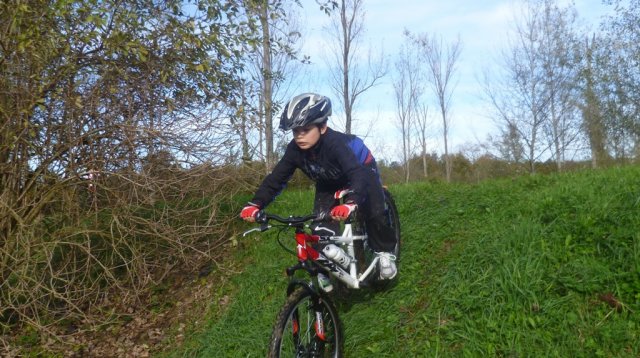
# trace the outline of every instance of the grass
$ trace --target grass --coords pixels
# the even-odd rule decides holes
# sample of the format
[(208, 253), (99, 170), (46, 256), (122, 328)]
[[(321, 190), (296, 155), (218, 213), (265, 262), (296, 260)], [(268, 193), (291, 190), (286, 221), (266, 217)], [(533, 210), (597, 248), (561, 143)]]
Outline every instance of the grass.
[[(345, 329), (346, 357), (398, 357), (417, 356), (440, 357), (479, 357), (490, 356), (513, 357), (635, 357), (640, 356), (640, 228), (640, 167), (613, 169), (485, 182), (478, 185), (460, 185), (437, 183), (420, 183), (391, 187), (400, 213), (404, 240), (399, 284), (389, 291), (374, 293), (363, 291), (350, 302), (339, 302), (339, 310)], [(284, 299), (286, 279), (282, 269), (296, 260), (275, 243), (273, 234), (256, 235), (238, 239), (235, 261), (242, 270), (223, 287), (218, 288), (221, 296), (229, 297), (224, 305), (214, 303), (199, 331), (191, 333), (183, 345), (163, 355), (170, 357), (265, 357), (272, 323)], [(269, 210), (282, 214), (302, 214), (311, 210), (312, 192), (288, 191)]]

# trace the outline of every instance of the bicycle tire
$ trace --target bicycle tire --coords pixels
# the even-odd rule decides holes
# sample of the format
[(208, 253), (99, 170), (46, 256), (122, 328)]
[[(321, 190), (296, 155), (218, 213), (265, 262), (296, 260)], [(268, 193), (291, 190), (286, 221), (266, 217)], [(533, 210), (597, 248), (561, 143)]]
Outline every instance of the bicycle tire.
[(387, 224), (393, 228), (396, 241), (396, 245), (394, 249), (393, 253), (396, 257), (396, 265), (398, 265), (400, 260), (401, 236), (400, 221), (398, 211), (393, 197), (389, 191), (384, 187), (384, 194), (386, 211), (387, 219), (388, 220)]
[[(342, 327), (335, 305), (326, 297), (320, 296), (300, 286), (288, 296), (287, 300), (276, 318), (270, 342), (268, 357), (273, 358), (300, 357), (313, 357), (338, 358), (342, 357), (343, 339)], [(325, 339), (320, 338), (314, 326), (316, 322), (315, 313), (318, 308), (322, 314)]]

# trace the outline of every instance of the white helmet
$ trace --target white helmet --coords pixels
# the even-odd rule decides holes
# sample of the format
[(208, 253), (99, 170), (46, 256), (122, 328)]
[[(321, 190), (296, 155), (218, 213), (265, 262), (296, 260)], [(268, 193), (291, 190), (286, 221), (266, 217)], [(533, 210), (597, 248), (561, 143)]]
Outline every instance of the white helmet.
[(312, 123), (320, 124), (326, 121), (332, 112), (331, 102), (328, 97), (313, 93), (306, 93), (293, 97), (285, 107), (282, 114), (279, 127), (284, 131), (299, 127), (302, 127)]

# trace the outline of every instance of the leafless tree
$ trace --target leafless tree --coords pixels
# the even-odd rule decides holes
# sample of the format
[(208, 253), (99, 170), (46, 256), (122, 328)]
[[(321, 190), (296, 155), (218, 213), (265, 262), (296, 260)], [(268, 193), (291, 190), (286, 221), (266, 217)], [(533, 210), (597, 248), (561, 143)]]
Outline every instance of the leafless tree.
[[(265, 160), (267, 173), (271, 170), (276, 161), (275, 145), (277, 136), (274, 130), (274, 117), (288, 94), (287, 85), (293, 81), (301, 64), (308, 60), (305, 58), (299, 59), (298, 55), (300, 50), (301, 38), (295, 5), (274, 1), (257, 2), (250, 0), (244, 2), (248, 19), (257, 19), (256, 23), (261, 32), (260, 44), (252, 44), (248, 45), (247, 66), (247, 77), (243, 100), (242, 111), (237, 121), (239, 135), (248, 141), (242, 145), (244, 157), (252, 155), (246, 151), (253, 152), (257, 149)], [(253, 146), (248, 145), (250, 135), (257, 136), (252, 142)], [(258, 131), (250, 131), (248, 127), (253, 127)]]
[(405, 182), (408, 182), (410, 177), (410, 164), (412, 152), (412, 131), (417, 115), (418, 102), (423, 90), (421, 85), (420, 68), (420, 64), (417, 50), (415, 44), (409, 38), (409, 34), (405, 30), (405, 42), (398, 53), (395, 62), (395, 72), (393, 84), (396, 103), (396, 111), (397, 125), (401, 133), (402, 139), (402, 155), (405, 174)]
[[(331, 70), (331, 86), (335, 94), (340, 100), (343, 106), (345, 114), (345, 133), (351, 133), (354, 120), (353, 115), (355, 105), (358, 98), (365, 92), (374, 86), (386, 73), (386, 66), (382, 52), (378, 57), (374, 57), (371, 51), (365, 56), (361, 53), (359, 45), (364, 35), (364, 14), (363, 0), (340, 0), (339, 11), (332, 13), (332, 23), (328, 30), (335, 41), (331, 41), (329, 45), (333, 58), (327, 62)], [(361, 58), (366, 58), (366, 68), (363, 69)]]
[(275, 164), (273, 145), (274, 141), (273, 136), (273, 116), (274, 112), (273, 103), (274, 72), (272, 64), (272, 18), (279, 18), (278, 10), (273, 8), (270, 1), (255, 1), (249, 0), (245, 2), (245, 6), (249, 19), (257, 18), (259, 25), (258, 27), (261, 34), (259, 46), (255, 47), (254, 52), (257, 56), (257, 61), (256, 65), (259, 70), (258, 76), (255, 80), (258, 87), (257, 97), (258, 103), (257, 110), (258, 118), (264, 120), (264, 135), (266, 172), (268, 173)]
[(531, 0), (524, 3), (519, 15), (515, 20), (515, 30), (508, 49), (502, 52), (502, 71), (497, 74), (485, 75), (485, 92), (496, 113), (496, 117), (502, 130), (504, 139), (508, 139), (511, 148), (517, 153), (520, 147), (524, 147), (524, 156), (529, 165), (529, 173), (535, 173), (535, 162), (547, 152), (555, 162), (557, 170), (561, 172), (568, 151), (572, 149), (578, 150), (581, 131), (581, 126), (578, 114), (578, 82), (579, 68), (576, 58), (577, 43), (574, 26), (576, 14), (572, 5), (561, 9), (555, 0)]
[(421, 49), (422, 55), (425, 60), (428, 74), (427, 78), (436, 97), (442, 120), (443, 129), (444, 151), (446, 180), (450, 182), (451, 178), (452, 163), (449, 157), (448, 136), (451, 122), (450, 118), (451, 100), (455, 85), (452, 81), (456, 70), (456, 65), (461, 53), (462, 47), (460, 37), (448, 44), (444, 44), (443, 38), (436, 35), (429, 36), (425, 34), (415, 38)]
[(548, 100), (548, 111), (547, 120), (544, 125), (547, 141), (552, 151), (558, 171), (562, 171), (566, 155), (571, 146), (577, 142), (580, 132), (580, 125), (576, 98), (579, 96), (577, 82), (578, 71), (579, 67), (576, 58), (577, 42), (574, 28), (577, 15), (575, 9), (570, 6), (563, 8), (559, 7), (556, 0), (531, 0), (528, 7), (528, 11), (538, 18), (537, 31), (539, 32), (540, 44), (537, 52), (544, 70), (544, 86)]
[(418, 140), (421, 150), (421, 154), (423, 166), (423, 174), (426, 179), (428, 176), (428, 169), (427, 150), (429, 126), (428, 107), (426, 104), (418, 104), (417, 108), (416, 119), (416, 124), (418, 131)]
[(528, 164), (530, 174), (535, 173), (535, 161), (546, 152), (547, 148), (543, 147), (541, 139), (544, 124), (549, 116), (548, 109), (549, 102), (548, 93), (545, 88), (546, 80), (543, 65), (539, 59), (539, 50), (541, 46), (539, 18), (535, 12), (525, 11), (519, 21), (515, 23), (515, 36), (510, 40), (509, 48), (502, 52), (502, 63), (498, 73), (484, 73), (485, 95), (495, 111), (495, 118), (503, 132), (503, 137), (508, 139), (516, 153), (519, 146), (513, 141), (520, 141), (525, 149), (522, 153)]

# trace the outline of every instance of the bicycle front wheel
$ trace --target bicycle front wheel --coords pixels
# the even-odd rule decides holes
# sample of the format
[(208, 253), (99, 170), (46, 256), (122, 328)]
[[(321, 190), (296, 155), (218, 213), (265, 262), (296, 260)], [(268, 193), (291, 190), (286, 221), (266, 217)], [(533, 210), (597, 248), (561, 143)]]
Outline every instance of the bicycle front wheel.
[(289, 297), (278, 315), (273, 331), (270, 344), (268, 357), (278, 358), (293, 357), (331, 357), (335, 358), (342, 357), (342, 345), (343, 341), (342, 330), (337, 311), (332, 303), (325, 298), (312, 294), (309, 290), (299, 287)]

